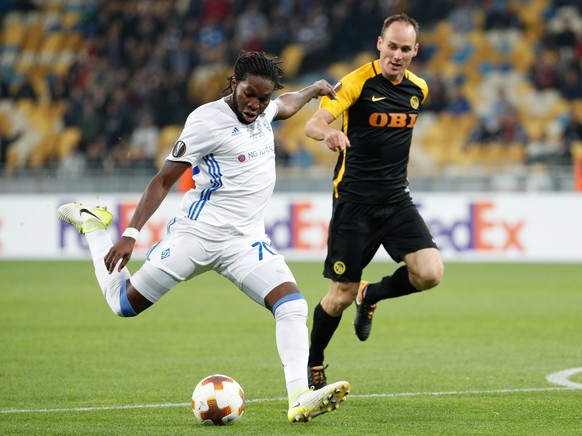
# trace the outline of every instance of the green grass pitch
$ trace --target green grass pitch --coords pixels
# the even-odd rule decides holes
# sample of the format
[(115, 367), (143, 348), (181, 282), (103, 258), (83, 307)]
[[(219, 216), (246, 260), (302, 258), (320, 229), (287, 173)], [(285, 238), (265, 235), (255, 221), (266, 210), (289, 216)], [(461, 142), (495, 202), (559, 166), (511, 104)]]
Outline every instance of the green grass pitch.
[[(361, 344), (352, 332), (353, 307), (348, 309), (326, 354), (328, 381), (349, 380), (353, 391), (339, 410), (306, 423), (288, 424), (283, 374), (276, 350), (272, 314), (252, 302), (225, 279), (212, 272), (182, 284), (137, 318), (121, 319), (112, 314), (99, 291), (91, 262), (55, 262), (1, 261), (0, 270), (0, 435), (189, 435), (193, 434), (306, 435), (356, 434), (375, 435), (582, 435), (582, 264), (447, 264), (444, 281), (437, 289), (379, 303), (370, 340)], [(232, 376), (244, 387), (248, 401), (243, 419), (229, 427), (200, 427), (189, 408), (191, 393), (198, 380), (215, 372)], [(310, 306), (309, 328), (312, 310), (328, 287), (319, 263), (289, 263)], [(373, 281), (394, 270), (395, 264), (373, 264), (366, 269), (364, 278)], [(553, 384), (545, 377), (566, 370), (573, 370)], [(132, 261), (131, 272), (140, 265)]]

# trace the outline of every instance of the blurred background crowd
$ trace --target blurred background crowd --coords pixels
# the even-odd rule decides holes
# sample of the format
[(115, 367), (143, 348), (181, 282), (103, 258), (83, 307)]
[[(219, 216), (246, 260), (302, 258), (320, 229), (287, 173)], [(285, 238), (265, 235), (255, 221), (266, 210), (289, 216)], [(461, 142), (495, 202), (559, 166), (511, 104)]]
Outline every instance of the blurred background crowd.
[[(526, 190), (582, 190), (582, 3), (578, 0), (446, 0), (430, 2), (418, 0), (125, 0), (0, 0), (1, 41), (0, 64), (0, 191), (14, 191), (21, 187), (49, 190), (57, 180), (70, 189), (104, 189), (104, 180), (116, 181), (111, 190), (133, 189), (130, 180), (137, 180), (139, 191), (161, 164), (178, 135), (188, 114), (197, 106), (220, 97), (240, 49), (255, 50), (282, 57), (286, 76), (283, 92), (298, 89), (322, 77), (333, 83), (356, 67), (377, 57), (376, 40), (385, 17), (402, 11), (417, 19), (421, 26), (420, 50), (410, 69), (428, 81), (430, 94), (415, 128), (410, 167), (411, 175), (421, 189)], [(303, 180), (321, 175), (327, 184), (336, 155), (303, 135), (303, 125), (319, 102), (313, 102), (296, 117), (276, 125), (277, 158), (281, 180)], [(86, 187), (81, 180), (93, 180)]]

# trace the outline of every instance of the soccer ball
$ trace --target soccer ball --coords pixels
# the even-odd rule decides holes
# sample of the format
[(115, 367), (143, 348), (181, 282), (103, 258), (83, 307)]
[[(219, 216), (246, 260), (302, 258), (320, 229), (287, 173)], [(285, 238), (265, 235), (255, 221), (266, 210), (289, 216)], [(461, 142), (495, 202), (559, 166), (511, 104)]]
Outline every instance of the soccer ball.
[(243, 390), (239, 384), (233, 378), (219, 374), (215, 374), (206, 377), (197, 384), (192, 395), (192, 407), (194, 415), (201, 424), (208, 425), (223, 425), (232, 424), (243, 416), (245, 405), (245, 395)]

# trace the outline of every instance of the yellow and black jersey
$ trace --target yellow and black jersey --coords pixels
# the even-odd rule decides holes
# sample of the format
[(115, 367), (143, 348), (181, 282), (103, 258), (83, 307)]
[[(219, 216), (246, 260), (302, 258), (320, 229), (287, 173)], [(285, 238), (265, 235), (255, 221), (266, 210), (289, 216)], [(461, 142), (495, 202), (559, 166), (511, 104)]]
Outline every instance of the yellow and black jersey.
[(336, 86), (338, 98), (334, 100), (324, 97), (319, 106), (329, 111), (336, 118), (343, 114), (342, 129), (351, 142), (351, 147), (339, 154), (334, 173), (334, 197), (354, 202), (372, 204), (384, 204), (399, 200), (408, 193), (407, 169), (413, 129), (422, 104), (428, 95), (428, 87), (425, 81), (407, 70), (401, 83), (394, 83), (380, 75), (379, 61), (377, 60), (355, 70), (343, 78)]

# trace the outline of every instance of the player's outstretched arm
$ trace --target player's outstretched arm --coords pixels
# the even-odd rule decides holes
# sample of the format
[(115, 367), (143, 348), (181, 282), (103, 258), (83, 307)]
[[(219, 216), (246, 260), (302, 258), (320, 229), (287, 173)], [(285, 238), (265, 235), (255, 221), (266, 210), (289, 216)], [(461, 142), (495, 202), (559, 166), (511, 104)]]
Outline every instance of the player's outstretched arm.
[(332, 85), (323, 79), (298, 91), (285, 93), (281, 95), (275, 100), (278, 106), (278, 112), (276, 119), (281, 120), (289, 118), (299, 111), (302, 107), (312, 99), (322, 96), (326, 96), (332, 99), (336, 99), (337, 97)]
[[(187, 163), (170, 161), (165, 163), (158, 173), (154, 176), (146, 188), (136, 208), (128, 226), (140, 230), (154, 213), (158, 208), (176, 182), (190, 166)], [(104, 259), (106, 267), (111, 274), (118, 263), (118, 272), (129, 262), (135, 243), (135, 239), (122, 236), (112, 247), (106, 255)]]
[(307, 136), (318, 141), (323, 141), (330, 150), (335, 151), (342, 151), (351, 146), (349, 140), (343, 132), (329, 125), (336, 119), (327, 109), (319, 108), (306, 123), (304, 130)]

